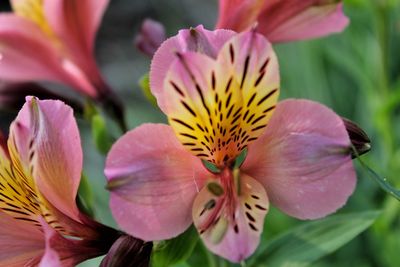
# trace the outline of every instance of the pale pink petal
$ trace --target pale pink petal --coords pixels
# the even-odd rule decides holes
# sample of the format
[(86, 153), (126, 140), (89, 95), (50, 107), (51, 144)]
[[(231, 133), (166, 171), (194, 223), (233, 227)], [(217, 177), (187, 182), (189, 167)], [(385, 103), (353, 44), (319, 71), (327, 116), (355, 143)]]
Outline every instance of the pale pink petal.
[[(262, 10), (262, 7), (265, 1), (266, 0), (219, 0), (219, 15), (218, 20), (216, 26), (217, 29), (231, 29), (239, 32), (246, 30), (250, 27), (256, 24), (257, 18)], [(268, 0), (266, 1), (272, 1)]]
[(42, 101), (28, 97), (26, 103), (21, 110), (13, 125), (11, 131), (16, 142), (17, 149), (23, 161), (33, 168), (33, 176), (41, 192), (47, 200), (61, 212), (79, 222), (79, 212), (76, 205), (75, 200), (80, 180), (82, 168), (82, 153), (79, 133), (72, 109), (60, 101), (50, 100), (46, 100)]
[(335, 211), (344, 205), (355, 188), (356, 178), (350, 155), (350, 140), (343, 122), (341, 118), (328, 108), (315, 102), (304, 100), (287, 100), (278, 104), (277, 108), (265, 132), (258, 140), (248, 147), (248, 154), (241, 170), (256, 179), (263, 184), (267, 191), (268, 196), (271, 202), (283, 211), (292, 216), (302, 219), (313, 219), (323, 217)]
[[(262, 185), (254, 179), (246, 175), (240, 175), (240, 192), (233, 204), (235, 208), (234, 215), (232, 220), (232, 214), (229, 213), (229, 208), (232, 203), (226, 202), (220, 205), (221, 197), (217, 197), (209, 191), (207, 187), (203, 188), (196, 198), (193, 207), (193, 217), (194, 223), (201, 235), (202, 240), (211, 251), (233, 262), (239, 262), (250, 256), (258, 246), (264, 223), (264, 218), (268, 210), (269, 204), (266, 193)], [(210, 225), (207, 229), (203, 229), (206, 224)], [(215, 204), (209, 205), (213, 200)], [(215, 220), (209, 221), (214, 216)]]
[(279, 93), (279, 75), (277, 59), (271, 46), (263, 36), (251, 31), (239, 34), (228, 40), (219, 52), (216, 60), (200, 53), (188, 52), (178, 54), (170, 67), (165, 80), (164, 89), (164, 107), (170, 123), (182, 144), (196, 156), (209, 161), (220, 167), (230, 164), (250, 142), (256, 139), (263, 131), (274, 109)]
[(179, 34), (166, 40), (159, 48), (154, 55), (151, 65), (150, 74), (150, 84), (152, 93), (156, 96), (159, 107), (165, 112), (166, 112), (164, 92), (165, 92), (164, 81), (168, 71), (171, 65), (176, 58), (176, 53), (179, 52), (181, 53), (189, 51), (203, 53), (210, 57), (215, 58), (221, 48), (225, 43), (229, 39), (235, 34), (233, 31), (225, 30), (208, 31), (204, 29), (202, 25), (200, 25), (193, 29), (183, 30), (179, 31)]
[(265, 35), (271, 42), (283, 42), (308, 39), (315, 38), (343, 31), (349, 22), (348, 18), (343, 14), (343, 5), (341, 2), (337, 3), (332, 3), (332, 1), (322, 1), (310, 0), (300, 3), (296, 0), (287, 0), (267, 6), (259, 16), (259, 31)]
[(38, 263), (44, 251), (45, 244), (43, 234), (40, 230), (40, 226), (36, 226), (26, 221), (17, 220), (0, 210), (0, 266), (25, 266), (28, 262), (33, 264)]
[(108, 187), (111, 191), (110, 206), (114, 217), (121, 228), (134, 236), (146, 240), (159, 240), (171, 238), (183, 232), (192, 223), (191, 210), (194, 197), (201, 188), (205, 179), (210, 176), (200, 160), (186, 151), (176, 138), (170, 126), (159, 124), (145, 124), (127, 133), (114, 144), (107, 158), (105, 172), (108, 179)]

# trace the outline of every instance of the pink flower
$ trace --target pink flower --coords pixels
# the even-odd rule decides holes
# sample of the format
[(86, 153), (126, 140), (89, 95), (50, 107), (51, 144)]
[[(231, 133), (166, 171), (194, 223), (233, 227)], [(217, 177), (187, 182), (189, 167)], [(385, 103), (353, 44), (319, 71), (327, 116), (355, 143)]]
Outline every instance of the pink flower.
[(46, 80), (67, 85), (81, 93), (100, 101), (104, 101), (113, 96), (111, 90), (103, 79), (94, 59), (94, 45), (96, 33), (109, 0), (11, 0), (14, 13), (1, 13), (0, 18), (0, 79), (12, 81), (35, 81)]
[[(145, 124), (127, 133), (114, 144), (107, 158), (105, 172), (111, 192), (110, 204), (114, 217), (121, 228), (134, 236), (146, 240), (157, 240), (168, 239), (178, 235), (194, 223), (207, 247), (215, 253), (234, 262), (239, 262), (252, 254), (258, 245), (270, 202), (289, 215), (302, 219), (314, 219), (326, 216), (344, 205), (353, 191), (356, 181), (350, 153), (350, 140), (342, 119), (326, 106), (307, 100), (287, 100), (277, 103), (280, 86), (277, 58), (271, 46), (263, 36), (252, 31), (238, 34), (222, 30), (211, 32), (199, 28), (181, 31), (179, 35), (168, 40), (159, 48), (153, 60), (150, 76), (153, 91), (163, 112), (167, 115), (170, 126), (159, 124)], [(202, 160), (212, 163), (220, 170), (216, 174), (203, 166)], [(247, 148), (247, 155), (241, 167), (234, 165), (237, 159)]]
[(79, 133), (71, 108), (59, 101), (40, 101), (34, 98), (28, 98), (26, 103), (11, 126), (8, 141), (8, 148), (0, 147), (0, 266), (35, 266), (39, 263), (43, 266), (72, 266), (89, 258), (105, 254), (120, 234), (116, 231), (98, 223), (81, 213), (76, 205), (76, 197), (82, 170), (82, 154)]
[(348, 20), (343, 13), (343, 6), (342, 1), (328, 0), (219, 0), (219, 16), (216, 27), (220, 29), (231, 29), (237, 31), (243, 31), (250, 28), (258, 22), (258, 31), (267, 37), (270, 42), (283, 42), (300, 40), (320, 37), (334, 33), (341, 32), (348, 24)]

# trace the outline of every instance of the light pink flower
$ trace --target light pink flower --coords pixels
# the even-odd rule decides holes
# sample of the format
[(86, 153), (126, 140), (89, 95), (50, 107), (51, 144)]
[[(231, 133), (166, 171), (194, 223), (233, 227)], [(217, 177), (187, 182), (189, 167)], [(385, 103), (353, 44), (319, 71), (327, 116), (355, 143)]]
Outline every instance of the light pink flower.
[(257, 23), (257, 30), (265, 36), (271, 42), (284, 42), (315, 38), (343, 31), (348, 24), (348, 20), (343, 13), (343, 6), (342, 1), (328, 0), (219, 0), (219, 16), (216, 27), (222, 29), (230, 29), (241, 32), (252, 27)]
[(92, 220), (79, 211), (76, 204), (76, 197), (82, 170), (82, 154), (79, 133), (71, 108), (59, 101), (40, 101), (34, 98), (28, 98), (26, 103), (11, 126), (7, 148), (0, 147), (0, 266), (37, 266), (40, 262), (42, 266), (72, 266), (84, 260), (101, 255), (106, 253), (114, 240), (118, 238), (119, 233)]
[[(207, 247), (213, 252), (234, 262), (239, 262), (252, 254), (258, 245), (270, 202), (289, 215), (302, 219), (314, 219), (326, 216), (344, 205), (353, 191), (356, 180), (350, 154), (350, 140), (342, 119), (326, 106), (307, 100), (287, 100), (277, 103), (280, 86), (277, 58), (271, 46), (263, 36), (252, 31), (239, 34), (219, 30), (211, 32), (199, 28), (180, 32), (178, 36), (169, 39), (161, 46), (154, 57), (151, 73), (152, 89), (171, 126), (156, 124), (145, 124), (129, 132), (115, 143), (108, 156), (105, 170), (111, 195), (110, 205), (115, 219), (126, 232), (145, 240), (157, 240), (168, 239), (178, 235), (194, 223)], [(219, 169), (218, 173), (211, 172), (203, 165), (202, 160), (212, 163)], [(235, 161), (247, 148), (247, 155), (242, 166), (235, 166)]]
[(101, 101), (107, 101), (107, 98), (114, 97), (110, 89), (104, 80), (96, 64), (94, 57), (94, 45), (96, 33), (99, 27), (104, 12), (109, 0), (12, 0), (13, 13), (0, 13), (0, 79), (12, 81), (35, 81), (46, 80), (67, 85), (83, 94)]

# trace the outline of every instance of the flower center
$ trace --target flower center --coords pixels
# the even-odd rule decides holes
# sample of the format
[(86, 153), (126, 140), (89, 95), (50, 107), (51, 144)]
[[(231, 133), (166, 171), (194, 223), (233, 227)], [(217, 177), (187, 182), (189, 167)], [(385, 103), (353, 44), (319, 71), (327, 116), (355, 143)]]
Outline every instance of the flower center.
[(263, 39), (250, 32), (246, 38), (228, 41), (215, 59), (199, 53), (177, 53), (177, 59), (171, 68), (165, 80), (167, 95), (170, 99), (168, 114), (169, 122), (183, 145), (195, 155), (214, 164), (221, 169), (230, 165), (243, 150), (262, 133), (274, 111), (279, 92), (279, 81), (275, 78), (277, 66), (276, 59)]

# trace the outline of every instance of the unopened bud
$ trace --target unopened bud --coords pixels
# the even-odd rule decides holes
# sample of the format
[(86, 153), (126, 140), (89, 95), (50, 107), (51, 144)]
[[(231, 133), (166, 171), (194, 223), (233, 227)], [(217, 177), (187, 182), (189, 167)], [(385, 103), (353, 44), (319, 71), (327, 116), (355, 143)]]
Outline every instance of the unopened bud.
[(117, 239), (110, 249), (108, 253), (105, 258), (101, 261), (100, 267), (148, 267), (149, 265), (152, 248), (152, 242), (145, 242), (139, 239), (132, 237), (128, 235), (123, 235)]
[(134, 40), (134, 45), (143, 53), (151, 57), (152, 57), (160, 45), (164, 42), (166, 38), (165, 29), (163, 25), (159, 22), (151, 19), (145, 19), (141, 26), (140, 31), (136, 36)]
[(355, 153), (355, 151), (351, 151), (351, 155), (353, 159), (357, 157), (357, 155), (361, 155), (367, 153), (371, 148), (371, 142), (368, 136), (356, 123), (345, 118), (342, 118), (344, 122), (345, 126), (350, 138), (351, 142), (354, 147), (357, 153)]

